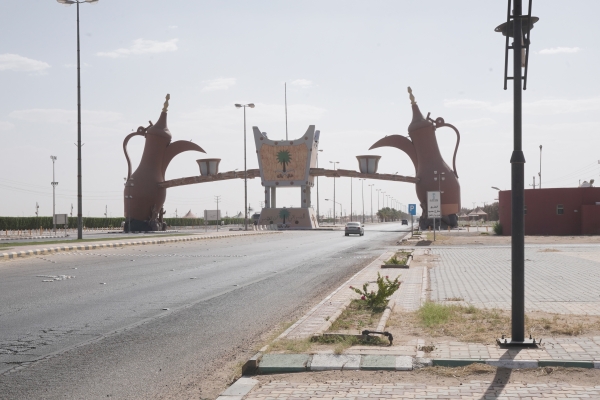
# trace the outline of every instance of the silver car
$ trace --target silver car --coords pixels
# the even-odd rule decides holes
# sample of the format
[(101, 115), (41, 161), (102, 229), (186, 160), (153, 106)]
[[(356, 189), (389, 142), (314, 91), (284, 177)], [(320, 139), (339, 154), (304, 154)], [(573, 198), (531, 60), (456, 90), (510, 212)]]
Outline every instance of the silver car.
[(358, 234), (361, 236), (365, 235), (364, 234), (364, 225), (358, 222), (348, 222), (345, 227), (345, 236), (349, 236), (351, 234)]

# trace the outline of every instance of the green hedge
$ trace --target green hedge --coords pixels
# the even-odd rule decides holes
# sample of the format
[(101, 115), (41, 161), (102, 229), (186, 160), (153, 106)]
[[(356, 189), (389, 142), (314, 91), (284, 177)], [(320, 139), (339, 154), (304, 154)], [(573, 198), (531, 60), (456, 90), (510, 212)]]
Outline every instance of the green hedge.
[[(52, 222), (52, 217), (0, 217), (0, 230), (21, 230), (38, 229), (41, 227), (44, 229), (51, 229), (53, 225)], [(122, 217), (117, 218), (89, 217), (83, 217), (83, 224), (85, 228), (94, 228), (121, 227), (121, 223), (126, 220)], [(204, 226), (204, 220), (201, 218), (196, 219), (172, 218), (165, 218), (164, 220), (168, 226)], [(224, 218), (221, 220), (225, 225), (236, 224), (243, 224), (244, 218)], [(77, 228), (77, 217), (68, 217), (68, 228), (73, 229)], [(218, 221), (209, 221), (209, 225), (216, 225)], [(253, 223), (250, 219), (248, 223)]]

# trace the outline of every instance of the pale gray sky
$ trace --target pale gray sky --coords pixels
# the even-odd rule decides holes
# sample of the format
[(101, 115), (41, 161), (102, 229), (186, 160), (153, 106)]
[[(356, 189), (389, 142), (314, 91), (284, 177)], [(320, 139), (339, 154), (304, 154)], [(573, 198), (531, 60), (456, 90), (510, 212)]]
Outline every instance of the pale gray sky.
[[(503, 91), (504, 38), (492, 30), (506, 19), (506, 1), (278, 1), (210, 1), (100, 0), (97, 5), (81, 5), (81, 56), (82, 66), (84, 216), (102, 216), (106, 204), (110, 216), (123, 216), (122, 188), (127, 169), (122, 149), (123, 137), (138, 127), (158, 118), (166, 92), (171, 94), (168, 123), (174, 140), (192, 140), (206, 150), (206, 155), (190, 152), (177, 156), (167, 171), (167, 179), (200, 174), (195, 159), (206, 157), (222, 158), (221, 171), (243, 169), (243, 116), (233, 103), (254, 102), (257, 108), (248, 110), (248, 168), (257, 168), (251, 129), (254, 124), (274, 138), (285, 138), (283, 83), (288, 82), (289, 137), (300, 137), (311, 123), (321, 130), (321, 167), (338, 160), (340, 168), (357, 169), (356, 154), (381, 154), (380, 172), (415, 175), (408, 157), (392, 147), (367, 151), (371, 144), (387, 134), (405, 134), (411, 117), (406, 87), (411, 85), (421, 110), (455, 125), (462, 133), (457, 162), (464, 207), (493, 201), (497, 194), (490, 187), (510, 188), (510, 158), (512, 146), (512, 90)], [(76, 47), (75, 6), (65, 7), (52, 0), (1, 1), (0, 6), (0, 87), (0, 136), (2, 149), (0, 183), (0, 216), (33, 215), (38, 201), (41, 215), (51, 215), (51, 155), (56, 155), (57, 213), (69, 212), (71, 203), (76, 207)], [(539, 169), (539, 144), (543, 145), (542, 187), (576, 186), (579, 180), (599, 179), (600, 83), (597, 78), (600, 1), (535, 0), (533, 14), (541, 18), (532, 33), (528, 91), (524, 92), (524, 141), (526, 181), (529, 185)], [(243, 210), (243, 180), (194, 185), (167, 190), (166, 216), (214, 208), (213, 195), (222, 195), (222, 208), (231, 215)], [(405, 204), (417, 202), (413, 184), (369, 181), (365, 183), (365, 209), (370, 207), (368, 186), (372, 183)], [(452, 130), (440, 129), (437, 134), (443, 156), (450, 165), (455, 141)], [(320, 178), (321, 213), (331, 208), (333, 180)], [(338, 202), (350, 213), (350, 179), (336, 181)], [(249, 202), (257, 209), (264, 196), (259, 180), (249, 180)], [(298, 206), (301, 198), (297, 190), (280, 190), (278, 205)], [(133, 166), (137, 167), (144, 139), (136, 138), (128, 144)], [(354, 210), (361, 208), (359, 182), (354, 180)]]

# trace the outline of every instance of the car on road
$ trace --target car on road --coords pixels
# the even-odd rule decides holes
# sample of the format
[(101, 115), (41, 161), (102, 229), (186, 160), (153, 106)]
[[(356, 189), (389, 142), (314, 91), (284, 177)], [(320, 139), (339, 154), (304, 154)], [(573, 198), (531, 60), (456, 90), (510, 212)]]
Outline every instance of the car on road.
[(364, 225), (358, 222), (348, 222), (345, 226), (345, 236), (349, 236), (351, 234), (358, 234), (361, 236), (365, 235), (364, 234)]
[(402, 225), (408, 225), (408, 221), (405, 219), (404, 218), (401, 222)]

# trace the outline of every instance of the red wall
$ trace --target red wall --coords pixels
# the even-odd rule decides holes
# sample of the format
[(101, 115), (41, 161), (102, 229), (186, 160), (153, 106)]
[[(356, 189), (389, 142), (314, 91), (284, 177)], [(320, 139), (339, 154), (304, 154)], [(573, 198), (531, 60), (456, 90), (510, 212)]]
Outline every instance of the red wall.
[[(528, 189), (524, 191), (524, 202), (527, 207), (527, 213), (525, 217), (525, 235), (567, 235), (600, 234), (600, 205), (596, 206), (595, 202), (600, 202), (600, 188), (591, 187), (589, 188), (561, 188), (539, 189)], [(500, 222), (503, 228), (503, 235), (511, 235), (511, 191), (499, 191), (499, 200)], [(564, 215), (557, 215), (557, 204), (562, 204), (564, 208)]]

